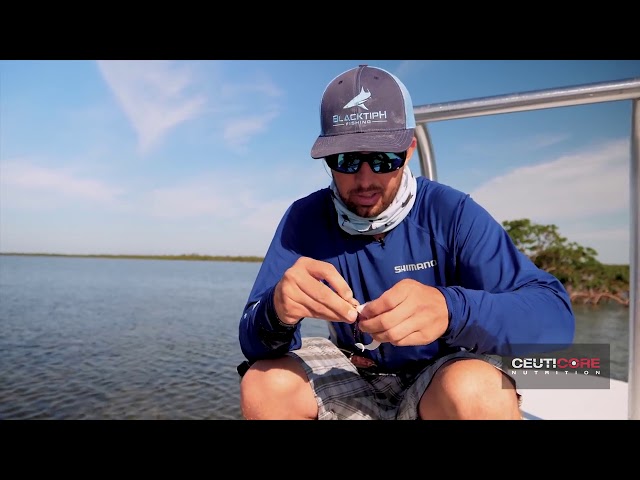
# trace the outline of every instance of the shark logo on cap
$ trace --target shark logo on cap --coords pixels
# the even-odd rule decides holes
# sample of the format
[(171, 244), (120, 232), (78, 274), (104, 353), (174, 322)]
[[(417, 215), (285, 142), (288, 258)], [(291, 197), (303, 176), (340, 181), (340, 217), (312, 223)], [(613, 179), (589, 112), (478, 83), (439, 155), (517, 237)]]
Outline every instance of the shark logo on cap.
[(349, 108), (356, 107), (360, 107), (368, 111), (368, 109), (364, 104), (371, 96), (370, 91), (365, 91), (363, 86), (361, 89), (360, 93), (343, 107), (344, 109)]

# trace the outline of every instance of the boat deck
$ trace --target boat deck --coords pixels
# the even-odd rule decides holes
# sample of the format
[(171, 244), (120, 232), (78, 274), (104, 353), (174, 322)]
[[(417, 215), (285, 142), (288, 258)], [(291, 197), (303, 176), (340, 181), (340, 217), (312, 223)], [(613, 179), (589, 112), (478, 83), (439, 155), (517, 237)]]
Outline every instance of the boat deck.
[(628, 406), (628, 383), (618, 380), (592, 377), (594, 382), (610, 382), (609, 388), (577, 389), (518, 389), (522, 395), (522, 409), (525, 419), (536, 420), (625, 420), (629, 419)]

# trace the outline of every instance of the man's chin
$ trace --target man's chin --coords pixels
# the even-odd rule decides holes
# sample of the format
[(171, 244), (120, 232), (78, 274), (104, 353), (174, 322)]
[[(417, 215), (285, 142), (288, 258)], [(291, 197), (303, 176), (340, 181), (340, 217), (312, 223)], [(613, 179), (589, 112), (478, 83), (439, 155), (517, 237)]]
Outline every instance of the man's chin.
[(356, 207), (351, 209), (359, 216), (363, 218), (373, 218), (378, 216), (381, 211), (378, 206), (369, 206), (365, 207), (361, 206)]

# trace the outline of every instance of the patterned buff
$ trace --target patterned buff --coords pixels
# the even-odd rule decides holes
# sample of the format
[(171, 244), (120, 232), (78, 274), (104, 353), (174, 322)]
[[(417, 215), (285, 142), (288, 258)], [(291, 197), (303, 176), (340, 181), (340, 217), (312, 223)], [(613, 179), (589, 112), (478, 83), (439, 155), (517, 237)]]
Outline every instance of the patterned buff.
[(341, 228), (346, 232), (353, 235), (361, 234), (366, 235), (375, 235), (389, 231), (397, 225), (407, 216), (415, 201), (417, 186), (417, 182), (408, 166), (404, 168), (400, 187), (394, 199), (387, 209), (374, 218), (367, 218), (361, 217), (350, 211), (341, 199), (334, 181), (331, 182), (332, 197), (338, 216), (338, 221)]

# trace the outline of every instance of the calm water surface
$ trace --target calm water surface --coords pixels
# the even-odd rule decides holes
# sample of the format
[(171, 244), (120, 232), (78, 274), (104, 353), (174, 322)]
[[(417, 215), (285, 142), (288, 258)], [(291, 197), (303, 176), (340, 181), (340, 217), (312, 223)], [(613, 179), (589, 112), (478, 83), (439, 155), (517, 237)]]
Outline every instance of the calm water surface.
[[(256, 263), (0, 256), (0, 419), (239, 419), (239, 380), (234, 367), (243, 360), (236, 337), (239, 317), (260, 265)], [(629, 308), (609, 305), (597, 307), (575, 306), (578, 324), (576, 343), (611, 343), (612, 378), (627, 380)], [(326, 335), (326, 326), (320, 320), (308, 320), (303, 325), (304, 335)]]

